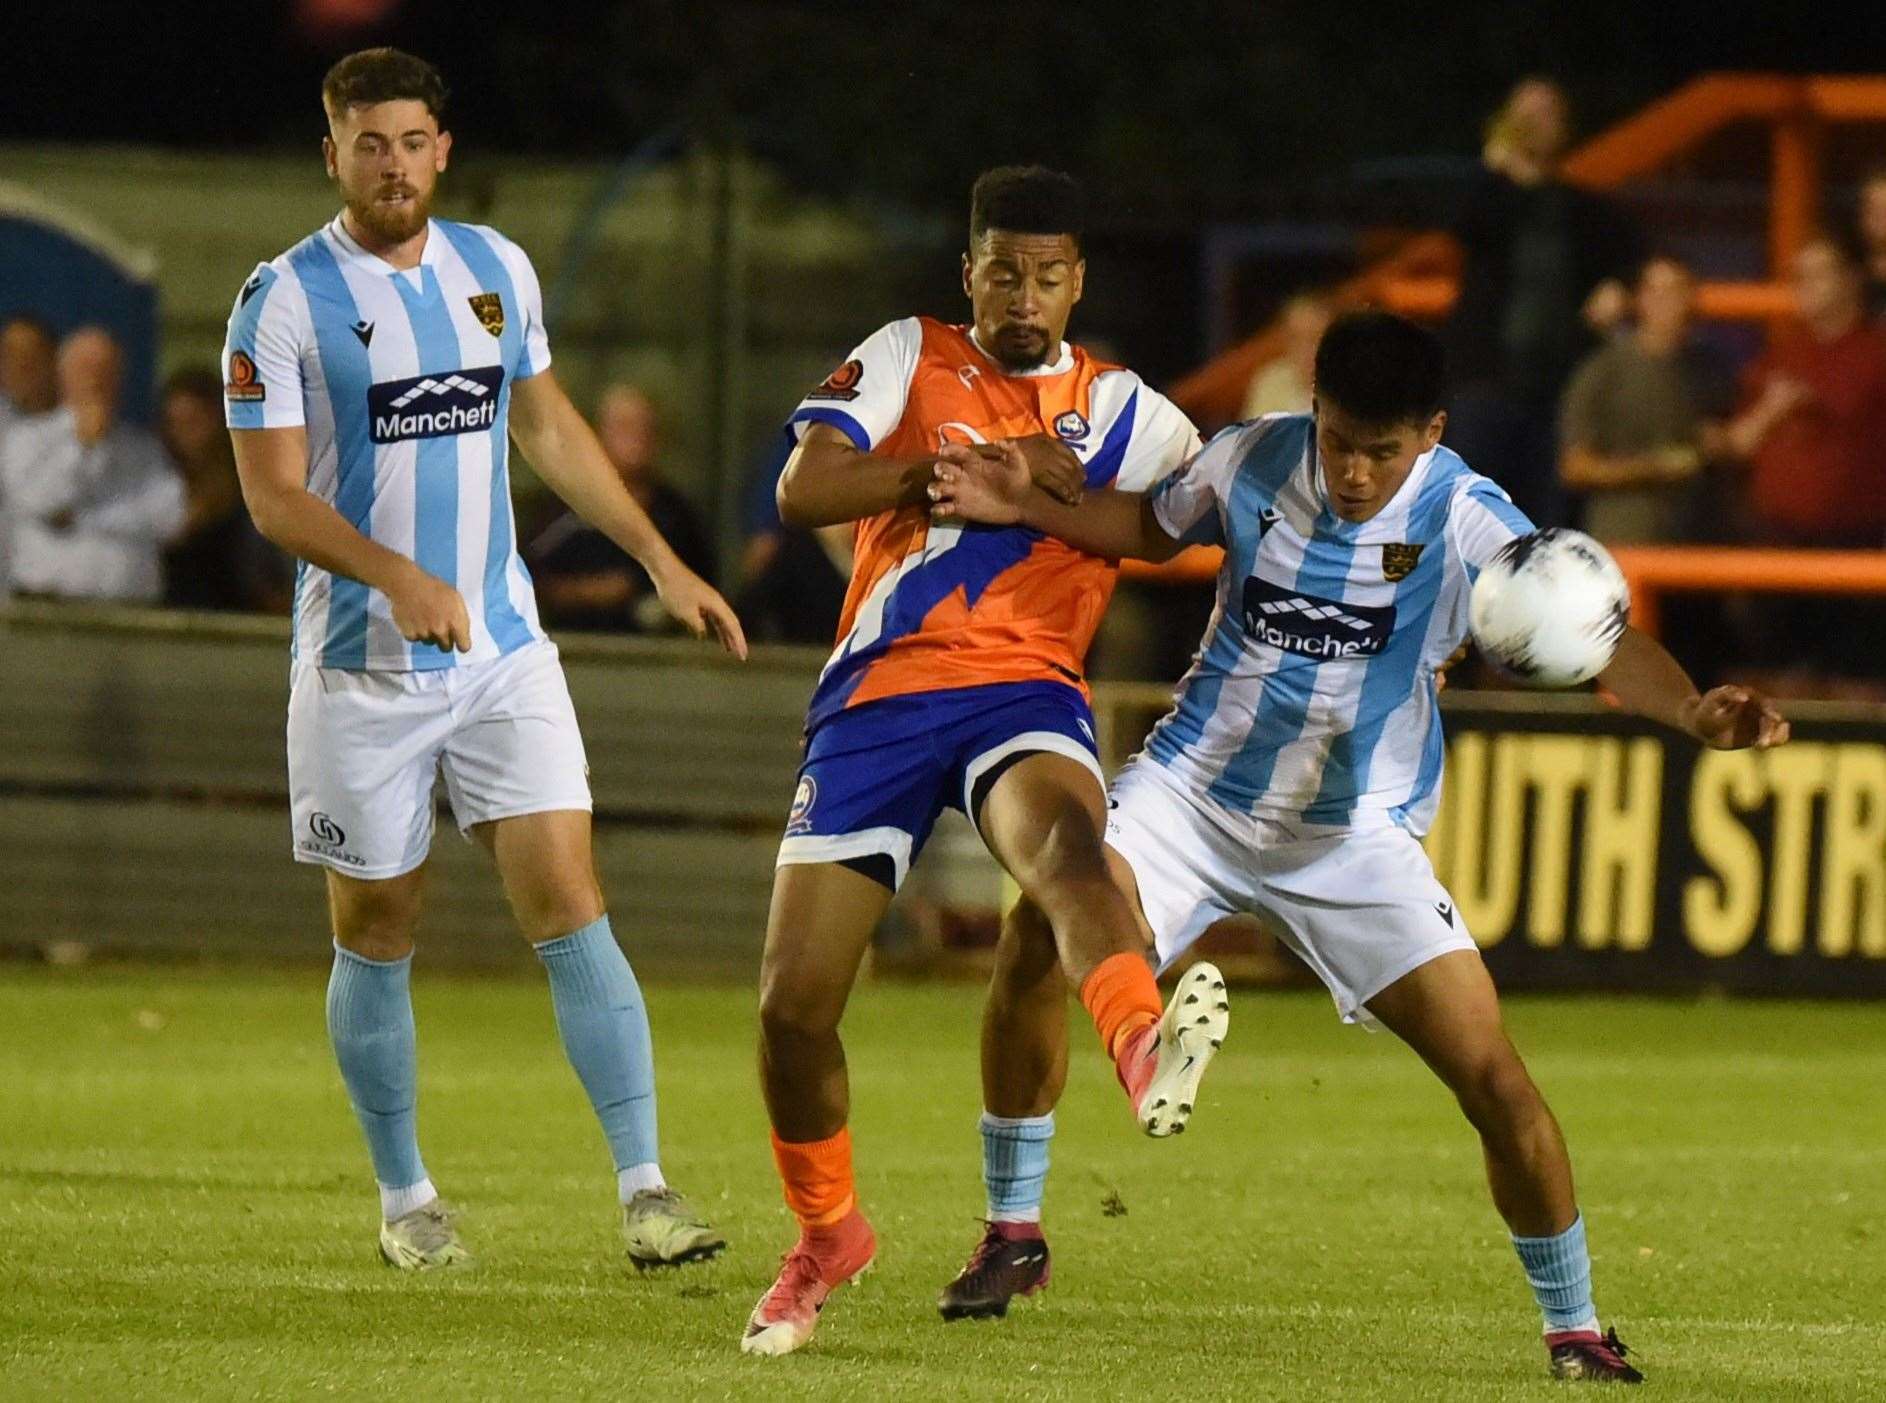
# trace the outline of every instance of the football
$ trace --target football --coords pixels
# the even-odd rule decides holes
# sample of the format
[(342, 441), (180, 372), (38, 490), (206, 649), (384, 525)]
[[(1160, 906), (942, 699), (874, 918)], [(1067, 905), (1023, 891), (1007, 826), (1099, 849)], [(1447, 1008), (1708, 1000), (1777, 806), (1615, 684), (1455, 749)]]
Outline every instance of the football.
[(1470, 625), (1475, 644), (1500, 670), (1528, 687), (1568, 688), (1592, 679), (1610, 663), (1629, 620), (1630, 604), (1628, 585), (1616, 562), (1597, 540), (1573, 529), (1551, 528), (1511, 540), (1489, 561), (1471, 588)]

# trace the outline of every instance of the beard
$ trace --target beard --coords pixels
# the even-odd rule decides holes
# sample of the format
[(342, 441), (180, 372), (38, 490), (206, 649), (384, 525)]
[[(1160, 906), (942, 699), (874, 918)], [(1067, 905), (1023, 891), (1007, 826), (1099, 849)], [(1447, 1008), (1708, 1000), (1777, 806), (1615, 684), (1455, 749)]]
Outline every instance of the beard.
[(421, 192), (409, 186), (400, 186), (399, 191), (411, 196), (405, 203), (391, 206), (381, 203), (379, 196), (388, 192), (385, 187), (379, 187), (363, 198), (349, 198), (346, 205), (356, 227), (380, 244), (399, 244), (413, 238), (425, 227), (430, 216), (430, 194)]
[(998, 329), (989, 348), (993, 356), (1004, 369), (1011, 372), (1024, 372), (1036, 369), (1045, 364), (1055, 348), (1052, 338), (1037, 329), (1004, 326)]

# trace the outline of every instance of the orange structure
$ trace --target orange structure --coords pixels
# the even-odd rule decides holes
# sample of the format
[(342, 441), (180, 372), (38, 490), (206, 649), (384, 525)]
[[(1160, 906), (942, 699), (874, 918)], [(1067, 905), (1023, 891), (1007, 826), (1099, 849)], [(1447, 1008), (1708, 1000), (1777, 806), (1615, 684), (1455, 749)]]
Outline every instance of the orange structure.
[[(1660, 634), (1662, 596), (1674, 592), (1886, 595), (1886, 551), (1749, 548), (1714, 546), (1617, 546), (1611, 549), (1632, 590), (1632, 624), (1654, 636)], [(1161, 566), (1128, 560), (1121, 569), (1125, 577), (1175, 584), (1204, 584), (1216, 579), (1223, 553), (1216, 547), (1191, 547)]]
[[(1822, 133), (1829, 124), (1886, 123), (1886, 77), (1799, 77), (1719, 73), (1699, 78), (1582, 145), (1566, 159), (1566, 179), (1593, 189), (1613, 188), (1661, 169), (1734, 122), (1765, 122), (1771, 130), (1770, 281), (1705, 283), (1697, 290), (1700, 314), (1716, 319), (1767, 321), (1787, 314), (1791, 296), (1780, 275), (1815, 225), (1820, 202)], [(1456, 296), (1459, 252), (1449, 235), (1422, 233), (1336, 290), (1339, 304), (1379, 304), (1413, 316), (1436, 318), (1446, 314)], [(1179, 381), (1171, 396), (1201, 423), (1218, 424), (1236, 419), (1246, 385), (1258, 365), (1282, 352), (1282, 332), (1273, 324)]]

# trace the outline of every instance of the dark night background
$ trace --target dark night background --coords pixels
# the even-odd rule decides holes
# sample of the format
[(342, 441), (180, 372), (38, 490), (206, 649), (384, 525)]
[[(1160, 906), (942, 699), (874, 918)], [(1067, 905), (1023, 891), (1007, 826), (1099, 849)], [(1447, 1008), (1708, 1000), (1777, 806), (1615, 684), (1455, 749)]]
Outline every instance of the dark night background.
[[(435, 60), (454, 86), (453, 129), (474, 148), (574, 157), (613, 155), (680, 118), (702, 131), (725, 130), (808, 189), (953, 208), (977, 167), (1026, 155), (1082, 173), (1119, 221), (1261, 215), (1283, 187), (1339, 178), (1361, 163), (1434, 154), (1472, 157), (1484, 116), (1517, 75), (1537, 69), (1564, 80), (1586, 131), (1604, 126), (1699, 73), (1716, 70), (1848, 72), (1882, 60), (1861, 21), (1835, 22), (1828, 7), (1647, 5), (1638, 0), (1588, 0), (1576, 5), (1346, 5), (1310, 0), (1257, 4), (1068, 5), (1019, 0), (872, 6), (743, 0), (542, 6), (409, 0), (361, 27), (320, 27), (303, 4), (132, 5), (9, 6), (7, 83), (0, 90), (0, 140), (109, 141), (237, 150), (312, 142), (320, 132), (315, 93), (325, 64), (353, 47), (392, 42)], [(331, 10), (387, 7), (333, 0)]]

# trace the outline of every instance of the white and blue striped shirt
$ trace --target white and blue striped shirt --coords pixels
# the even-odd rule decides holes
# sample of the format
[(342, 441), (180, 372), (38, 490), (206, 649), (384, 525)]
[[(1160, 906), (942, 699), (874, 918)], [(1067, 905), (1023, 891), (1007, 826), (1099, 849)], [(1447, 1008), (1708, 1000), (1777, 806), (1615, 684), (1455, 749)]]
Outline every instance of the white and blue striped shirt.
[(309, 492), (335, 507), (356, 529), (458, 589), (468, 604), (474, 647), (466, 655), (401, 638), (383, 594), (305, 563), (298, 570), (294, 614), (294, 656), (315, 665), (360, 670), (423, 671), (496, 658), (543, 637), (530, 579), (517, 553), (508, 479), (508, 404), (512, 384), (550, 365), (538, 280), (523, 250), (490, 228), (432, 220), (419, 266), (398, 271), (354, 242), (338, 219), (256, 270), (235, 300), (224, 351), (227, 421), (232, 428), (306, 427)]
[(1507, 541), (1535, 529), (1504, 492), (1444, 447), (1420, 456), (1392, 500), (1368, 522), (1345, 522), (1330, 509), (1309, 415), (1275, 415), (1229, 428), (1153, 492), (1157, 519), (1173, 537), (1225, 546), (1216, 606), (1202, 649), (1179, 687), (1175, 706), (1147, 741), (1146, 754), (1186, 783), (1232, 809), (1270, 817), (1349, 827), (1397, 824), (1424, 834), (1439, 800), (1443, 747), (1434, 680), (1436, 669), (1467, 637), (1469, 590), (1482, 565)]

